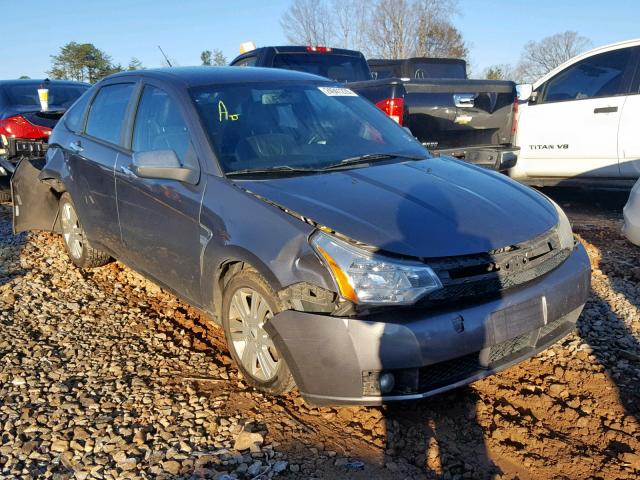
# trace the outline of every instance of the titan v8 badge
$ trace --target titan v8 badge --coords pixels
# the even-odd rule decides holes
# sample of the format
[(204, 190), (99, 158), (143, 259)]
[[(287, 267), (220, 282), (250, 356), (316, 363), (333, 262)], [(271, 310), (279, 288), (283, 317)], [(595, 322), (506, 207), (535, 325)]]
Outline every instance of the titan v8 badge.
[(569, 144), (549, 144), (547, 145), (531, 145), (528, 147), (532, 150), (565, 150), (569, 148)]

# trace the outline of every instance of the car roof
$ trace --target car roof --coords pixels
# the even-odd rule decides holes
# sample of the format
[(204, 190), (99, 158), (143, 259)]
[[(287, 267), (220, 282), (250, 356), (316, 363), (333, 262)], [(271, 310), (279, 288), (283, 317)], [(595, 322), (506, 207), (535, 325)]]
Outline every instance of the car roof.
[(204, 85), (228, 83), (280, 82), (313, 81), (334, 82), (323, 77), (291, 70), (271, 68), (251, 67), (226, 67), (199, 66), (195, 67), (176, 67), (130, 71), (118, 73), (104, 79), (123, 78), (131, 76), (162, 80), (188, 87), (192, 87)]

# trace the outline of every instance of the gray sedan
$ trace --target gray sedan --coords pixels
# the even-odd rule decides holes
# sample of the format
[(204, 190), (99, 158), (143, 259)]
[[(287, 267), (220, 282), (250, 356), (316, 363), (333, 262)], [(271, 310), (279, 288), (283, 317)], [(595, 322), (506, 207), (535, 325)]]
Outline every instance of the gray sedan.
[(553, 201), (500, 175), (445, 157), (433, 158), (425, 148), (378, 109), (341, 84), (307, 74), (274, 69), (204, 68), (133, 71), (108, 77), (93, 87), (68, 111), (53, 131), (45, 162), (22, 162), (13, 179), (15, 230), (49, 229), (62, 234), (70, 260), (80, 268), (98, 267), (115, 257), (200, 309), (223, 326), (230, 352), (248, 383), (265, 392), (279, 395), (297, 386), (304, 398), (316, 404), (349, 403), (372, 404), (425, 397), (479, 379), (534, 355), (572, 330), (588, 296), (591, 268), (584, 247), (574, 239), (567, 217)]

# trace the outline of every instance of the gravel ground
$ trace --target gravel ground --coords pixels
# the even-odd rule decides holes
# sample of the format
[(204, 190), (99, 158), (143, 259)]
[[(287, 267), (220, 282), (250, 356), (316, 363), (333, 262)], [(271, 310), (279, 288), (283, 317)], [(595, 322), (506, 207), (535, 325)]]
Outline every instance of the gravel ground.
[(576, 232), (588, 248), (593, 267), (593, 292), (575, 333), (531, 360), (475, 384), (429, 400), (377, 408), (308, 408), (296, 393), (273, 400), (248, 389), (232, 366), (219, 331), (195, 311), (117, 262), (85, 273), (69, 265), (58, 237), (45, 233), (11, 236), (10, 206), (0, 204), (0, 477), (5, 478), (323, 478), (385, 479), (400, 478), (484, 479), (637, 479), (640, 474), (640, 293), (640, 252), (620, 236), (622, 197), (549, 191), (569, 212)]

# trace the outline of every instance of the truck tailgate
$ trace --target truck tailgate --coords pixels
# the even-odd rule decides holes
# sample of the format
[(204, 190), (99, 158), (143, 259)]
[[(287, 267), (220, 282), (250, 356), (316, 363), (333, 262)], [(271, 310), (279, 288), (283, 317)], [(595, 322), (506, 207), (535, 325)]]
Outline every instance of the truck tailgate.
[(514, 83), (504, 81), (452, 80), (430, 81), (411, 80), (403, 82), (405, 93), (404, 98), (406, 125), (418, 139), (433, 149), (447, 149), (475, 145), (506, 145), (512, 142), (513, 107), (516, 96)]
[(434, 150), (451, 149), (473, 146), (491, 146), (510, 145), (512, 141), (512, 128), (514, 116), (515, 83), (507, 81), (452, 79), (432, 79), (428, 80), (395, 78), (348, 84), (352, 89), (374, 103), (378, 102), (386, 98), (403, 98), (404, 106), (404, 120), (403, 125), (409, 128), (415, 136), (429, 148)]

